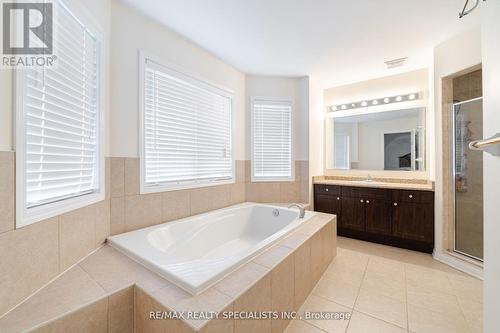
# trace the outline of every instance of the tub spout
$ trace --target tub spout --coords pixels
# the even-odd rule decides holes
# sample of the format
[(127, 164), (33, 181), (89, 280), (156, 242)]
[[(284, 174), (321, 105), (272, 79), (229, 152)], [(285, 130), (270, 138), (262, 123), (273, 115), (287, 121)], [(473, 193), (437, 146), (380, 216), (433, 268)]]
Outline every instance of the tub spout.
[(300, 212), (299, 214), (299, 218), (304, 218), (305, 214), (305, 209), (302, 205), (294, 203), (295, 204), (291, 204), (288, 208), (296, 207), (298, 208)]

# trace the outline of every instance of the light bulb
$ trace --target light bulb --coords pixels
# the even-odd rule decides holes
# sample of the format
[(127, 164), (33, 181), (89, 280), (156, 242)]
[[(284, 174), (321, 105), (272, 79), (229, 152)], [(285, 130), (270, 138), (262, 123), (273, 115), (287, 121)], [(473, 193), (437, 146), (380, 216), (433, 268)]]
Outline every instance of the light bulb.
[(368, 103), (365, 101), (364, 101), (360, 104), (364, 107), (366, 107)]
[(372, 103), (372, 105), (378, 105), (378, 101), (377, 100), (373, 100)]
[(343, 110), (344, 110), (348, 107), (346, 105), (342, 105), (341, 108)]
[(416, 95), (414, 94), (410, 94), (409, 97), (410, 100), (414, 100), (416, 97)]
[(387, 103), (391, 102), (390, 101), (390, 99), (388, 98), (384, 98), (384, 102)]
[(397, 103), (398, 102), (402, 101), (403, 98), (401, 96), (397, 96), (396, 99)]

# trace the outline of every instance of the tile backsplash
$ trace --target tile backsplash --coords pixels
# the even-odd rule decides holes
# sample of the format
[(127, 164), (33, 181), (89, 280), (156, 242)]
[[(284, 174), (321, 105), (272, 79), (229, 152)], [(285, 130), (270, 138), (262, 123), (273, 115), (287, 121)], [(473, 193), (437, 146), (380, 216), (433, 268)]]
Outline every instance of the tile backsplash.
[(104, 243), (108, 236), (157, 224), (193, 215), (247, 201), (260, 202), (308, 202), (308, 161), (296, 161), (295, 182), (271, 182), (251, 183), (250, 178), (250, 161), (236, 161), (236, 182), (232, 184), (151, 194), (140, 194), (139, 176), (139, 158), (106, 157), (106, 196), (104, 201), (15, 230), (15, 152), (0, 152), (0, 250), (0, 300), (0, 316), (16, 305)]

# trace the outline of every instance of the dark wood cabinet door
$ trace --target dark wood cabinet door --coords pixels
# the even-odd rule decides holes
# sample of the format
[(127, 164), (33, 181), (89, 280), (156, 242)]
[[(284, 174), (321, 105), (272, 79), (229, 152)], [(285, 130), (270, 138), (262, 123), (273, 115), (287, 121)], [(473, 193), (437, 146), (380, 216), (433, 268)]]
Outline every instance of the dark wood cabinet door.
[(389, 208), (389, 204), (387, 201), (378, 199), (365, 199), (366, 231), (373, 233), (389, 235), (392, 233), (391, 222), (391, 216)]
[(332, 203), (332, 214), (335, 214), (337, 217), (337, 226), (341, 226), (342, 222), (342, 206), (341, 197), (339, 196), (333, 196), (335, 197), (331, 197)]
[(342, 197), (341, 201), (342, 209), (342, 217), (340, 226), (346, 229), (350, 229), (362, 231), (365, 231), (365, 204), (363, 199), (357, 198), (346, 197)]
[(327, 195), (322, 195), (316, 194), (315, 197), (314, 206), (314, 210), (318, 212), (333, 214), (334, 214), (333, 203), (333, 199), (331, 196)]
[(432, 204), (422, 204), (401, 202), (401, 203), (393, 203), (393, 235), (397, 237), (431, 243), (434, 241), (434, 210)]

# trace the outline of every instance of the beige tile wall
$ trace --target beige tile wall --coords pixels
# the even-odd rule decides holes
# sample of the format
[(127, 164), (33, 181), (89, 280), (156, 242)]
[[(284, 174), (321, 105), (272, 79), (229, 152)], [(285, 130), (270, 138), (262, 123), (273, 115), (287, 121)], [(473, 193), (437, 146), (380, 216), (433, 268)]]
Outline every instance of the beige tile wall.
[[(109, 195), (104, 201), (40, 222), (15, 230), (15, 179), (14, 175), (15, 165), (15, 154), (11, 152), (0, 152), (0, 290), (0, 316), (19, 303), (59, 274), (67, 269), (102, 244), (109, 234), (110, 204)], [(109, 159), (106, 159), (106, 172), (107, 188), (109, 188), (109, 179), (110, 172)]]
[(236, 183), (227, 185), (215, 186), (193, 189), (147, 194), (140, 194), (140, 167), (138, 158), (125, 158), (113, 157), (111, 161), (111, 216), (110, 233), (113, 235), (197, 214), (243, 202), (245, 201), (245, 174), (244, 161), (236, 161)]
[(308, 161), (295, 161), (295, 182), (251, 182), (251, 161), (247, 160), (245, 163), (246, 201), (268, 203), (276, 203), (281, 202), (285, 203), (289, 202), (304, 203), (308, 203), (309, 169), (309, 165)]
[[(261, 263), (270, 264), (268, 268), (252, 262), (244, 266), (214, 286), (214, 288), (237, 299), (224, 311), (247, 312), (282, 311), (286, 312), (297, 311), (304, 302), (311, 291), (336, 255), (336, 225), (331, 221), (319, 230), (315, 230), (314, 235), (302, 233), (302, 239), (290, 247), (286, 254), (282, 253), (281, 246), (276, 247), (268, 258), (261, 258)], [(180, 320), (149, 320), (149, 311), (171, 311), (158, 300), (162, 296), (155, 292), (153, 296), (136, 286), (135, 311), (135, 328), (137, 333), (144, 332), (178, 332), (195, 333), (196, 331)], [(257, 320), (226, 320), (218, 319), (207, 323), (199, 332), (216, 332), (249, 333), (254, 332), (283, 333), (290, 321), (281, 319)], [(256, 267), (261, 267), (258, 273)]]
[(296, 161), (296, 181), (289, 183), (250, 183), (250, 161), (236, 161), (236, 184), (144, 195), (139, 194), (139, 158), (106, 158), (106, 197), (104, 201), (37, 223), (15, 230), (15, 154), (11, 152), (0, 152), (0, 250), (0, 300), (0, 316), (104, 243), (108, 236), (164, 222), (169, 221), (247, 201), (262, 202), (306, 202), (308, 195), (308, 161)]
[(268, 182), (252, 183), (250, 175), (250, 161), (236, 161), (236, 184), (216, 186), (151, 194), (140, 194), (139, 158), (125, 158), (113, 157), (111, 161), (111, 218), (110, 233), (113, 235), (197, 214), (247, 201), (270, 203), (275, 202), (308, 202), (308, 161), (296, 161), (294, 182)]
[(130, 287), (93, 303), (46, 324), (41, 327), (31, 330), (30, 333), (64, 333), (68, 332), (119, 333), (134, 333), (134, 287)]

